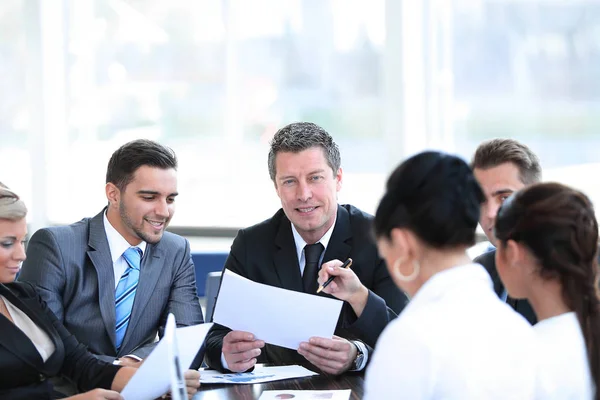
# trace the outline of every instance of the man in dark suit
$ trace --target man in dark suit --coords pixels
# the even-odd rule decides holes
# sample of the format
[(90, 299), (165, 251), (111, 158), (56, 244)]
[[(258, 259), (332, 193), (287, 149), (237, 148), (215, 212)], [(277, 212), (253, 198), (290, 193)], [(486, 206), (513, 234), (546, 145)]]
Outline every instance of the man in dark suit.
[[(393, 283), (371, 237), (371, 216), (350, 205), (337, 205), (337, 194), (342, 184), (342, 173), (339, 149), (329, 134), (319, 126), (311, 123), (293, 123), (279, 130), (272, 139), (268, 162), (270, 175), (283, 207), (272, 218), (239, 232), (224, 267), (256, 282), (315, 295), (318, 283), (322, 283), (331, 274), (336, 278), (321, 296), (333, 296), (345, 301), (333, 338), (312, 338), (296, 351), (271, 345), (255, 339), (253, 333), (233, 331), (218, 325), (211, 331), (207, 340), (206, 360), (209, 366), (220, 370), (243, 371), (253, 367), (256, 362), (268, 362), (280, 365), (301, 364), (332, 374), (339, 374), (349, 370), (362, 370), (381, 331), (405, 306), (407, 298)], [(342, 270), (340, 266), (348, 257), (353, 259), (352, 269)], [(321, 270), (317, 267), (326, 261)]]
[(46, 303), (66, 328), (98, 358), (124, 365), (134, 365), (149, 354), (154, 347), (157, 334), (161, 335), (169, 313), (173, 313), (179, 326), (184, 326), (202, 323), (203, 319), (196, 292), (194, 269), (187, 239), (164, 231), (174, 214), (174, 202), (177, 195), (176, 156), (172, 150), (150, 140), (136, 140), (126, 144), (113, 153), (108, 166), (105, 190), (109, 205), (93, 218), (87, 218), (68, 226), (46, 228), (37, 231), (31, 238), (19, 280), (35, 284)]
[[(480, 217), (480, 224), (491, 244), (496, 248), (497, 242), (493, 231), (498, 210), (504, 201), (513, 193), (527, 186), (541, 181), (542, 172), (538, 157), (525, 145), (511, 139), (494, 139), (482, 143), (477, 149), (472, 159), (471, 164), (474, 174), (486, 196), (486, 200), (482, 205)], [(493, 281), (495, 292), (533, 325), (538, 321), (531, 306), (527, 300), (517, 300), (508, 296), (496, 269), (495, 257), (496, 253), (495, 249), (476, 257), (474, 261), (483, 265), (489, 273)]]

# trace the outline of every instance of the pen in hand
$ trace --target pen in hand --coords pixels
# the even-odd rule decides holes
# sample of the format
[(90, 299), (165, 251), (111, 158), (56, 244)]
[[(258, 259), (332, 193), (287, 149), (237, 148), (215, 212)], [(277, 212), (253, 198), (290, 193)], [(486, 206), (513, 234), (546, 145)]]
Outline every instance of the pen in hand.
[[(331, 276), (327, 279), (328, 280), (321, 285), (320, 285), (316, 292), (317, 294), (319, 293), (333, 281), (335, 277), (333, 276)], [(353, 259), (349, 258), (339, 267), (342, 268), (350, 268), (350, 267), (352, 264), (352, 260)]]

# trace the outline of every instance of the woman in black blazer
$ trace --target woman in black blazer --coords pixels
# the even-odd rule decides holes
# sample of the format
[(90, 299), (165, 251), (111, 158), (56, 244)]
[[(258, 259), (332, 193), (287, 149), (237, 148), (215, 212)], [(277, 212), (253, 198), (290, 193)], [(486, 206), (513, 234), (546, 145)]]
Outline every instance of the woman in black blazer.
[(102, 399), (121, 399), (119, 392), (135, 372), (136, 368), (120, 367), (97, 359), (69, 333), (49, 309), (31, 284), (14, 281), (21, 263), (25, 259), (24, 242), (26, 235), (26, 208), (16, 195), (0, 183), (0, 395), (1, 399), (50, 399), (58, 395), (53, 389), (48, 378), (58, 375), (64, 375), (76, 383), (80, 390), (86, 392), (69, 398), (73, 400)]

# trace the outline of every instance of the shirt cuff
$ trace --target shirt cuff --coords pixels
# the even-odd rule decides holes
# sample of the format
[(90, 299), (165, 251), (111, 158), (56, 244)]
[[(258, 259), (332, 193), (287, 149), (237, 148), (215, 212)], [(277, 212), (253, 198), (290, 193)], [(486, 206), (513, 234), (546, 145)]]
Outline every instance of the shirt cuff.
[(139, 361), (143, 361), (141, 360), (143, 359), (137, 356), (132, 354), (129, 354), (122, 357), (124, 357), (131, 358), (139, 362)]
[(229, 370), (228, 365), (225, 358), (224, 353), (221, 353), (221, 363), (223, 368), (227, 370)]
[(352, 341), (352, 342), (363, 355), (362, 361), (361, 362), (357, 367), (356, 369), (350, 370), (353, 371), (360, 371), (364, 370), (368, 360), (368, 351), (366, 345), (360, 341)]
[[(132, 354), (129, 354), (122, 357), (120, 358), (125, 358), (125, 357), (133, 359), (139, 362), (143, 359), (137, 356)], [(115, 359), (113, 362), (114, 365), (120, 365), (120, 363), (119, 359)]]

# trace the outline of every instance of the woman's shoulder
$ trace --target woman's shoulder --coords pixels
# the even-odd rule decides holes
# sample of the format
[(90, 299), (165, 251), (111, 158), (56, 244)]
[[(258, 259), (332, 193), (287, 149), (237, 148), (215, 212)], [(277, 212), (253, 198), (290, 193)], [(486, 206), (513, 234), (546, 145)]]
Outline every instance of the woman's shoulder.
[(17, 281), (6, 284), (3, 284), (3, 286), (16, 296), (23, 298), (35, 298), (38, 296), (37, 292), (35, 288), (31, 283), (27, 282), (22, 282)]

